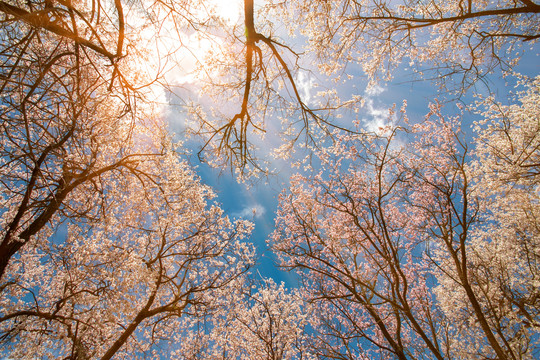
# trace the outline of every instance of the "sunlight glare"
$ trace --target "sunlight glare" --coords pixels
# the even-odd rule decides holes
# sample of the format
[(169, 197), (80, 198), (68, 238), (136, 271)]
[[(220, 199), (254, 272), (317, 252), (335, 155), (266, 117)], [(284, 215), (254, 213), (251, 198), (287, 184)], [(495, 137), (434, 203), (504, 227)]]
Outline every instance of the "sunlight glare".
[(229, 24), (233, 24), (237, 22), (240, 18), (242, 13), (242, 8), (243, 0), (208, 0), (211, 6), (213, 6), (215, 10), (217, 15), (221, 17)]
[[(204, 60), (210, 51), (223, 43), (218, 36), (207, 34), (207, 38), (202, 38), (196, 34), (190, 34), (182, 32), (178, 33), (175, 25), (167, 15), (165, 17), (158, 37), (150, 28), (141, 27), (138, 31), (138, 40), (146, 45), (142, 46), (146, 53), (144, 57), (139, 59), (139, 76), (144, 74), (150, 79), (153, 72), (158, 71), (162, 72), (170, 83), (179, 85), (186, 84), (194, 84), (199, 80), (197, 74), (197, 64)], [(243, 0), (205, 0), (203, 6), (206, 10), (200, 12), (198, 16), (205, 17), (212, 15), (219, 17), (227, 25), (232, 25), (242, 21)], [(132, 23), (144, 23), (144, 15), (136, 12), (130, 12), (129, 16)], [(164, 101), (164, 91), (157, 86), (152, 86), (155, 97)], [(178, 42), (178, 35), (182, 37), (183, 43)]]

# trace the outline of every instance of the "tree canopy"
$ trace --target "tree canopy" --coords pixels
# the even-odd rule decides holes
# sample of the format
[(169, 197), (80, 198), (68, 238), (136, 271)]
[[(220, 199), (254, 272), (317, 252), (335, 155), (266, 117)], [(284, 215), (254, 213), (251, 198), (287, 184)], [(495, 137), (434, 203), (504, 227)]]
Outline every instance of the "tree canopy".
[[(190, 359), (532, 359), (540, 356), (540, 187), (540, 77), (529, 59), (538, 56), (540, 4), (533, 0), (462, 1), (382, 0), (300, 1), (296, 0), (232, 1), (239, 8), (225, 15), (219, 0), (81, 0), (1, 0), (0, 15), (0, 356), (11, 359)], [(280, 284), (254, 270), (263, 239), (253, 239), (254, 223), (226, 210), (200, 176), (195, 157), (247, 181), (271, 174), (274, 158), (295, 174), (284, 180), (276, 213), (268, 212), (276, 226), (266, 242), (281, 269), (295, 275), (292, 284)], [(411, 79), (431, 92), (425, 118), (410, 114), (406, 102), (389, 107), (386, 120), (372, 128), (363, 121), (369, 92), (394, 80)], [(182, 131), (173, 135), (173, 116)], [(516, 82), (513, 90), (497, 87)], [(364, 92), (350, 90), (358, 84)]]

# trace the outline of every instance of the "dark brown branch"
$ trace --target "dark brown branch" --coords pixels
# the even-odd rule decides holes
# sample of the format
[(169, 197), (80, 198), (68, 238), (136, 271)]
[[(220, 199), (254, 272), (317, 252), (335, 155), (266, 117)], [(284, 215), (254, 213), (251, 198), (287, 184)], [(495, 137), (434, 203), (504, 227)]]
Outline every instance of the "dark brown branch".
[(4, 13), (13, 16), (16, 20), (22, 21), (35, 28), (43, 29), (62, 37), (72, 40), (80, 45), (88, 48), (106, 57), (112, 62), (121, 55), (117, 54), (113, 54), (104, 48), (97, 45), (90, 41), (79, 36), (55, 23), (51, 22), (46, 12), (29, 12), (25, 10), (1, 1), (0, 2), (0, 11)]
[[(399, 21), (405, 23), (410, 28), (419, 28), (436, 25), (441, 23), (461, 21), (471, 19), (488, 16), (494, 16), (518, 14), (536, 13), (540, 13), (540, 5), (536, 5), (532, 6), (514, 8), (487, 10), (446, 17), (436, 18), (408, 18), (396, 16), (360, 16), (351, 18), (351, 20), (364, 21), (377, 20), (386, 20)], [(407, 23), (420, 24), (418, 25), (412, 25)]]

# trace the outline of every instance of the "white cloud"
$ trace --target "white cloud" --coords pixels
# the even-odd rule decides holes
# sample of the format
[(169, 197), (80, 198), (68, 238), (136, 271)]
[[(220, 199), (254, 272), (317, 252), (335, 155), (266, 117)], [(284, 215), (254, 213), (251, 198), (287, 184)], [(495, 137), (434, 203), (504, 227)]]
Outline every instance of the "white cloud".
[(304, 103), (308, 104), (312, 97), (311, 92), (314, 82), (312, 78), (308, 73), (301, 71), (300, 71), (297, 76), (295, 80), (295, 83), (299, 91), (301, 96)]
[(264, 206), (258, 203), (252, 204), (254, 205), (244, 207), (241, 211), (233, 214), (233, 217), (239, 217), (243, 218), (252, 219), (260, 218), (264, 216), (266, 212), (266, 210)]
[(388, 122), (388, 108), (383, 107), (374, 105), (374, 101), (370, 98), (366, 98), (365, 103), (366, 111), (369, 118), (363, 120), (366, 128), (366, 130), (375, 132), (379, 130), (380, 128), (385, 126)]
[(380, 86), (376, 84), (370, 87), (365, 90), (365, 96), (369, 97), (372, 96), (376, 96), (382, 94), (385, 90), (386, 92), (386, 88)]
[(387, 89), (375, 84), (374, 86), (369, 88), (365, 90), (364, 95), (364, 104), (367, 117), (363, 119), (363, 122), (366, 130), (373, 132), (380, 132), (380, 130), (388, 125), (392, 124), (395, 120), (395, 116), (389, 117), (389, 107), (384, 105), (378, 104), (375, 102), (374, 98), (383, 93)]

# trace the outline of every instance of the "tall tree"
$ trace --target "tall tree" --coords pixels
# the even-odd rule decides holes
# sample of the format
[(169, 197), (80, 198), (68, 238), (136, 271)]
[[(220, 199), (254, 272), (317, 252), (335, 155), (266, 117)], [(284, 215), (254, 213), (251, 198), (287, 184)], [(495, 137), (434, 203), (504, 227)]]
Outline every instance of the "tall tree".
[(218, 207), (206, 205), (213, 195), (171, 149), (161, 106), (155, 99), (156, 85), (164, 86), (163, 64), (181, 44), (167, 44), (166, 51), (155, 58), (148, 55), (164, 39), (159, 37), (153, 42), (144, 33), (159, 34), (163, 26), (181, 36), (184, 32), (209, 28), (212, 19), (201, 2), (27, 1), (0, 1), (0, 110), (0, 191), (2, 200), (0, 204), (0, 331), (4, 357), (96, 358), (151, 356), (160, 346), (171, 347), (180, 330), (199, 309), (210, 307), (215, 289), (226, 290), (252, 263), (252, 250), (240, 240), (250, 232), (251, 225), (241, 222), (231, 223)]
[(242, 221), (231, 222), (217, 205), (208, 203), (214, 195), (209, 188), (201, 184), (187, 164), (179, 161), (176, 153), (169, 151), (163, 155), (139, 162), (137, 171), (125, 171), (122, 178), (106, 179), (99, 185), (102, 192), (108, 195), (99, 213), (85, 221), (73, 220), (65, 224), (67, 233), (64, 239), (50, 226), (31, 240), (9, 266), (0, 295), (0, 326), (3, 355), (11, 358), (44, 357), (74, 359), (149, 358), (164, 358), (180, 346), (182, 329), (206, 309), (211, 309), (223, 294), (233, 290), (235, 285), (252, 264), (254, 253), (252, 247), (242, 240), (251, 232), (252, 224)]
[(154, 128), (164, 126), (158, 120), (159, 104), (153, 102), (155, 87), (149, 86), (161, 78), (162, 62), (166, 57), (151, 59), (146, 45), (152, 42), (141, 35), (152, 26), (157, 34), (162, 22), (175, 24), (178, 30), (195, 26), (197, 20), (189, 3), (160, 2), (84, 1), (74, 3), (70, 1), (27, 1), (9, 0), (0, 2), (0, 122), (2, 130), (0, 134), (0, 170), (2, 178), (0, 191), (5, 199), (1, 205), (2, 226), (0, 230), (0, 279), (4, 274), (10, 259), (57, 215), (63, 218), (82, 218), (98, 204), (80, 199), (84, 194), (90, 199), (99, 194), (99, 183), (105, 173), (134, 168), (135, 163), (145, 157), (160, 154), (162, 150), (156, 141), (150, 146), (141, 140), (150, 133), (161, 133)]
[(480, 127), (473, 157), (459, 130), (459, 118), (447, 119), (441, 113), (440, 105), (434, 105), (426, 121), (410, 126), (402, 108), (403, 124), (385, 128), (378, 134), (335, 136), (340, 140), (317, 153), (322, 168), (306, 176), (296, 175), (288, 192), (281, 195), (272, 246), (279, 253), (284, 267), (297, 270), (304, 280), (306, 290), (319, 312), (313, 325), (317, 328), (314, 342), (323, 358), (355, 359), (359, 356), (388, 358), (479, 358), (517, 359), (533, 357), (538, 354), (538, 294), (535, 280), (540, 269), (538, 259), (537, 174), (538, 142), (538, 79), (521, 96), (522, 105), (490, 106), (485, 114), (489, 127)]
[[(479, 294), (479, 305), (485, 310), (488, 323), (496, 334), (515, 350), (515, 359), (521, 353), (537, 357), (539, 353), (537, 335), (540, 330), (539, 315), (540, 303), (538, 288), (536, 284), (540, 269), (539, 226), (539, 210), (537, 205), (540, 195), (538, 187), (540, 164), (540, 124), (539, 120), (540, 78), (529, 82), (526, 89), (518, 93), (518, 101), (512, 105), (504, 105), (491, 98), (482, 100), (484, 120), (476, 124), (477, 141), (475, 150), (476, 160), (470, 164), (469, 170), (473, 179), (470, 193), (478, 197), (481, 205), (479, 219), (483, 221), (471, 232), (468, 259), (471, 269), (471, 283), (475, 292)], [(436, 289), (442, 308), (454, 326), (461, 328), (475, 346), (480, 346), (473, 340), (479, 331), (479, 322), (471, 321), (474, 311), (470, 303), (462, 302), (463, 290), (457, 288), (449, 273), (439, 276), (440, 286)]]

